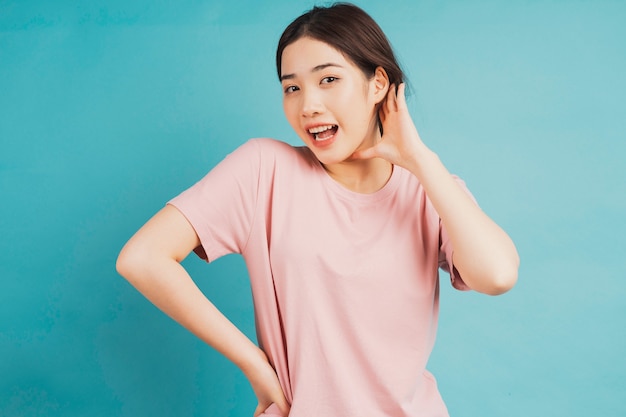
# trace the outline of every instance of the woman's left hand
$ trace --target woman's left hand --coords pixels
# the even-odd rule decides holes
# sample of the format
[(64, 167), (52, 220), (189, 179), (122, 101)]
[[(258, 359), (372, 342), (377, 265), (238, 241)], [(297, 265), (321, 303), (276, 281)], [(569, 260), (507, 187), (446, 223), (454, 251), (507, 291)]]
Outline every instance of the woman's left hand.
[(382, 158), (395, 165), (410, 169), (417, 159), (418, 152), (422, 152), (425, 147), (419, 136), (408, 110), (405, 97), (405, 84), (401, 83), (397, 89), (395, 84), (390, 87), (386, 97), (383, 102), (379, 111), (379, 115), (383, 130), (383, 135), (380, 141), (376, 145), (364, 150), (357, 151), (352, 155), (352, 159), (368, 159), (378, 157)]

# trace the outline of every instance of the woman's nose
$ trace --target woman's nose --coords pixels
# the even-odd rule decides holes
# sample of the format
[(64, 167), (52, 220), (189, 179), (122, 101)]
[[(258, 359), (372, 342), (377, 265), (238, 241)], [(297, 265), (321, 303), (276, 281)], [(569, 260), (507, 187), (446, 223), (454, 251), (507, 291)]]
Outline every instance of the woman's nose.
[(317, 93), (313, 92), (304, 92), (303, 96), (302, 107), (302, 116), (307, 117), (311, 117), (322, 113), (324, 109), (321, 99)]

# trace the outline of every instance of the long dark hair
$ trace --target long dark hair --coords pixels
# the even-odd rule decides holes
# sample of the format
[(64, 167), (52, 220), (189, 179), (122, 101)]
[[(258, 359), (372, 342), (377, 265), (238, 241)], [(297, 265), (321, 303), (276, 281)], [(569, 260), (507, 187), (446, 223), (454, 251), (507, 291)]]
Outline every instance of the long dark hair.
[(368, 79), (373, 76), (377, 67), (382, 67), (388, 75), (390, 84), (398, 85), (404, 81), (405, 77), (388, 40), (381, 28), (365, 11), (350, 3), (336, 3), (328, 7), (322, 7), (316, 6), (293, 21), (284, 31), (279, 41), (276, 54), (276, 66), (279, 80), (281, 76), (282, 55), (285, 47), (303, 37), (307, 37), (327, 43), (342, 53), (361, 69)]

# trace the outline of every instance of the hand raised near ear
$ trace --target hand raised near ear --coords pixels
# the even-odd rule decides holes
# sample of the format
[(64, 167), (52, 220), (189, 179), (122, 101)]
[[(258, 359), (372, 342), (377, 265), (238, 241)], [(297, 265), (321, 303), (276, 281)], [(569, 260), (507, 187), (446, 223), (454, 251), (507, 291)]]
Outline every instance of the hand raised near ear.
[(409, 113), (406, 102), (405, 93), (405, 84), (403, 83), (396, 88), (395, 84), (390, 87), (386, 97), (383, 102), (379, 111), (379, 115), (383, 130), (383, 134), (380, 142), (370, 148), (355, 152), (352, 156), (353, 159), (368, 159), (378, 157), (382, 158), (393, 164), (407, 168), (415, 161), (415, 157), (417, 153), (423, 145), (416, 128)]

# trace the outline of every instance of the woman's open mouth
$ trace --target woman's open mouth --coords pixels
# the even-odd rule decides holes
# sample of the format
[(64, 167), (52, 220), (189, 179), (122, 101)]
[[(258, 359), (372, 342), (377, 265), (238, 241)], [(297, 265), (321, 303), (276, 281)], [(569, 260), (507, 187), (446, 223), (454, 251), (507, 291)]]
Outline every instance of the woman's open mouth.
[(318, 126), (308, 129), (309, 134), (312, 135), (313, 139), (317, 142), (324, 142), (334, 137), (338, 129), (338, 125), (321, 125), (323, 126)]

